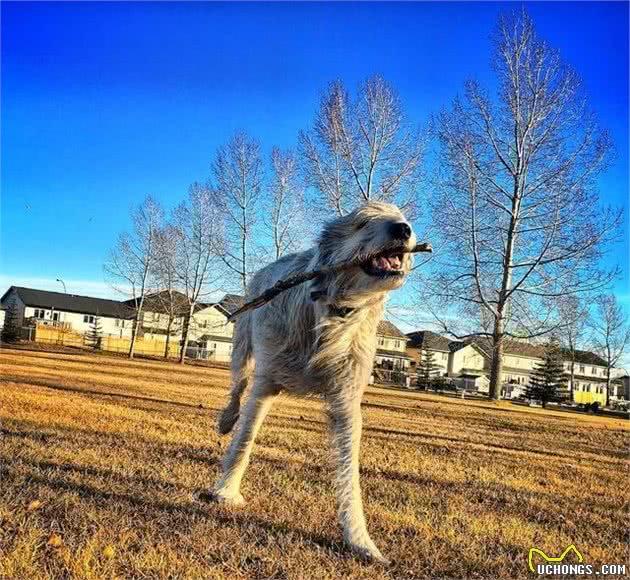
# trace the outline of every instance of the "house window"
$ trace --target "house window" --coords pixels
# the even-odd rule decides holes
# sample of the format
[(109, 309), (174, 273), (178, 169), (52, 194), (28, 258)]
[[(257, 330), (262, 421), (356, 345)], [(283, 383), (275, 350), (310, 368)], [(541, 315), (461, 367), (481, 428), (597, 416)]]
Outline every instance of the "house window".
[(37, 319), (44, 319), (45, 317), (45, 310), (43, 309), (35, 309), (34, 312), (34, 317)]
[(378, 344), (379, 346), (383, 346), (385, 343), (385, 339), (383, 337), (379, 337), (378, 340)]
[(584, 374), (585, 372), (585, 367), (584, 365), (580, 365), (579, 370), (579, 372)]
[(595, 375), (597, 374), (597, 369), (594, 367), (592, 367), (592, 374)]
[(91, 315), (84, 315), (83, 320), (84, 323), (93, 324), (95, 320), (95, 316)]
[(125, 321), (121, 319), (116, 319), (115, 324), (115, 326), (120, 328), (124, 328)]
[(442, 360), (446, 361), (447, 359), (447, 355), (446, 353), (442, 353)]
[(58, 321), (59, 319), (59, 312), (56, 312), (56, 311), (52, 313), (52, 317), (53, 321)]

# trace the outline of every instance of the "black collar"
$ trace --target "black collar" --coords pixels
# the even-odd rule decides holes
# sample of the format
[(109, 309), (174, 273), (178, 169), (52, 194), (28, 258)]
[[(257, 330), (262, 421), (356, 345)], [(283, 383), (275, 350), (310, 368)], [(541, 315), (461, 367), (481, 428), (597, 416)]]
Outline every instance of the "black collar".
[(337, 317), (345, 318), (352, 313), (356, 309), (348, 307), (340, 307), (333, 305), (329, 305), (329, 315)]
[[(345, 318), (352, 313), (356, 309), (348, 307), (340, 307), (333, 304), (329, 304), (328, 307), (329, 315), (337, 317)], [(317, 289), (312, 291), (310, 295), (312, 300), (315, 302), (320, 299), (327, 295), (326, 290)]]

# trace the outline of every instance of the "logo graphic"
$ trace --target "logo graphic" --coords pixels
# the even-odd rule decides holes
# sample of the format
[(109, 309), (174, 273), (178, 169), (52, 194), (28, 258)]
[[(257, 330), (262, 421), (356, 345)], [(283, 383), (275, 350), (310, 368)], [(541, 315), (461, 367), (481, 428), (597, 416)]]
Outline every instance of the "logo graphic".
[(543, 551), (537, 548), (531, 548), (529, 551), (528, 560), (529, 568), (532, 572), (536, 573), (533, 563), (533, 557), (534, 553), (536, 553), (543, 557), (547, 562), (562, 562), (566, 556), (570, 551), (574, 551), (578, 558), (578, 562), (583, 563), (583, 557), (581, 553), (575, 546), (576, 545), (571, 544), (565, 549), (559, 557), (550, 557), (546, 555)]

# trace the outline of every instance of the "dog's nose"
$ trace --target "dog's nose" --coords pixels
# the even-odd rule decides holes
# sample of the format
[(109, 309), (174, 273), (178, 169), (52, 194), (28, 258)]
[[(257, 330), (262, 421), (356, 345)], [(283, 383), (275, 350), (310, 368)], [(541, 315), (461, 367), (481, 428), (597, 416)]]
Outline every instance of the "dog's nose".
[(411, 237), (412, 232), (411, 228), (407, 223), (401, 222), (397, 222), (390, 225), (390, 234), (393, 238), (407, 240)]

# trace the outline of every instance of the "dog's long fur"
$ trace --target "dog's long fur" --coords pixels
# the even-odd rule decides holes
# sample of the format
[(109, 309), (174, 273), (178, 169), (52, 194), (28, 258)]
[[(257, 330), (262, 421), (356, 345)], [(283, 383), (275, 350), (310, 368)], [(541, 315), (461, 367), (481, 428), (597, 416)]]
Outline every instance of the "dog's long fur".
[[(404, 275), (381, 277), (370, 275), (359, 267), (322, 280), (318, 279), (291, 289), (259, 309), (245, 313), (236, 320), (232, 361), (232, 384), (229, 402), (220, 417), (218, 427), (221, 434), (228, 433), (238, 421), (237, 429), (223, 461), (223, 473), (213, 492), (215, 499), (234, 504), (241, 504), (240, 484), (249, 459), (255, 436), (275, 397), (283, 390), (299, 395), (321, 394), (327, 403), (332, 443), (337, 459), (336, 483), (340, 520), (346, 541), (354, 551), (366, 558), (386, 561), (367, 533), (361, 498), (358, 462), (362, 420), (360, 406), (362, 395), (370, 375), (375, 355), (377, 325), (382, 318), (387, 293), (403, 284)], [(398, 208), (390, 204), (371, 202), (349, 214), (332, 221), (324, 229), (317, 246), (304, 252), (284, 257), (259, 271), (254, 277), (248, 289), (248, 296), (256, 296), (279, 280), (298, 272), (315, 269), (393, 247), (413, 247), (416, 242), (413, 232), (408, 240), (392, 239), (391, 224), (407, 223)], [(406, 274), (411, 268), (412, 256), (404, 253), (401, 270)], [(249, 385), (251, 392), (241, 412), (241, 398)]]

